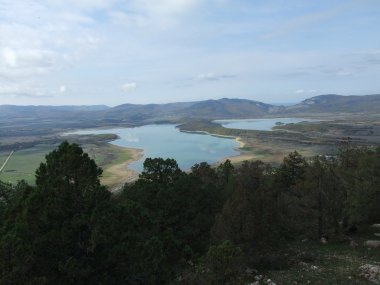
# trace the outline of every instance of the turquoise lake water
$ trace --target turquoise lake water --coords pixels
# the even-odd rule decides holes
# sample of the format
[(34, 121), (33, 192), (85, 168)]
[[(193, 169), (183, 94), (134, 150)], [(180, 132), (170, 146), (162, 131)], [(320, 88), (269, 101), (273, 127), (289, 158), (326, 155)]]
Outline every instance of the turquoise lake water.
[(304, 121), (311, 122), (319, 120), (300, 118), (272, 118), (268, 119), (256, 119), (222, 120), (215, 120), (214, 122), (221, 124), (223, 127), (228, 128), (237, 129), (258, 130), (271, 131), (274, 126), (278, 123), (287, 124), (294, 123), (298, 123)]
[(138, 172), (142, 172), (144, 159), (150, 157), (174, 158), (177, 162), (181, 169), (186, 170), (190, 169), (194, 164), (206, 161), (211, 164), (229, 156), (234, 156), (240, 154), (237, 150), (238, 144), (235, 139), (217, 137), (208, 135), (181, 132), (172, 125), (146, 125), (141, 127), (129, 128), (117, 128), (101, 130), (93, 130), (79, 131), (71, 134), (116, 134), (121, 138), (111, 142), (111, 143), (118, 146), (143, 149), (144, 153), (143, 157), (139, 160), (134, 162), (129, 165), (130, 168)]
[[(143, 149), (143, 156), (140, 160), (130, 163), (129, 167), (138, 172), (142, 172), (144, 160), (149, 157), (154, 158), (158, 157), (165, 158), (174, 158), (182, 170), (189, 170), (194, 164), (202, 162), (207, 162), (211, 164), (230, 156), (235, 156), (239, 154), (237, 150), (238, 144), (235, 139), (219, 137), (204, 134), (180, 132), (173, 124), (168, 125), (148, 125), (132, 128), (116, 128), (100, 130), (80, 130), (71, 134), (117, 134), (119, 139), (112, 141), (112, 144), (123, 147)], [(295, 118), (275, 118), (273, 119), (226, 120), (219, 120), (215, 121), (227, 128), (263, 130), (270, 131), (273, 126), (278, 122), (285, 123), (297, 123), (303, 121), (314, 121), (309, 119)]]

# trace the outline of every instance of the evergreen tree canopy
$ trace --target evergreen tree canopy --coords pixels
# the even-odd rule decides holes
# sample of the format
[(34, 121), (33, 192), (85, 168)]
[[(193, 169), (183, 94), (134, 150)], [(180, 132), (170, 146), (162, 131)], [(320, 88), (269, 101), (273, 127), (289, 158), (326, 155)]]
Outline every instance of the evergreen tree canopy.
[(100, 182), (99, 178), (102, 173), (102, 169), (97, 166), (94, 160), (89, 157), (87, 153), (84, 153), (82, 148), (76, 144), (71, 144), (66, 141), (65, 140), (57, 149), (46, 155), (46, 163), (41, 163), (39, 167), (36, 171), (36, 185), (41, 188), (49, 188), (63, 185), (83, 191), (87, 189), (99, 186)]
[(179, 168), (177, 163), (174, 159), (152, 158), (147, 158), (144, 162), (143, 166), (144, 168), (143, 172), (139, 175), (141, 179), (149, 182), (157, 183), (161, 183), (165, 184), (173, 182), (182, 172)]
[(3, 230), (7, 233), (1, 236), (0, 245), (0, 262), (1, 284), (93, 284), (97, 277), (96, 273), (105, 265), (101, 260), (105, 255), (104, 248), (105, 240), (102, 228), (106, 226), (106, 220), (109, 215), (110, 194), (105, 188), (100, 186), (99, 177), (101, 170), (78, 145), (64, 142), (55, 150), (46, 156), (46, 163), (42, 163), (36, 173), (36, 188), (25, 184), (20, 185), (4, 216), (4, 225)]

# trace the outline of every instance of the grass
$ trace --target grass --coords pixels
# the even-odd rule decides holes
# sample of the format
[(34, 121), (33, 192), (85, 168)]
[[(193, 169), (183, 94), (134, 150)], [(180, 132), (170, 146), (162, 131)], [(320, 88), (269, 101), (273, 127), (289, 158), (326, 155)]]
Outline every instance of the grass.
[[(35, 170), (39, 167), (40, 163), (45, 161), (45, 155), (54, 149), (57, 145), (51, 144), (43, 144), (34, 147), (16, 151), (12, 156), (0, 175), (0, 181), (16, 184), (20, 180), (24, 180), (31, 184), (35, 184)], [(90, 157), (94, 159), (98, 166), (102, 167), (104, 171), (101, 179), (109, 179), (106, 181), (112, 181), (113, 173), (107, 170), (113, 166), (124, 162), (132, 158), (130, 150), (102, 142), (100, 143), (89, 143), (82, 145), (84, 151), (88, 153)], [(0, 165), (4, 162), (9, 154), (9, 152), (2, 152), (0, 155)]]
[(330, 123), (322, 122), (303, 122), (299, 123), (295, 123), (297, 124), (292, 123), (283, 125), (277, 125), (273, 128), (276, 130), (286, 130), (300, 132), (306, 133), (309, 132), (317, 132), (324, 133), (328, 131), (334, 127), (335, 126), (328, 124)]
[(104, 171), (102, 175), (102, 179), (109, 180), (114, 174), (108, 170), (111, 168), (111, 167), (122, 163), (132, 158), (131, 151), (125, 148), (124, 148), (109, 144), (91, 144), (85, 146), (84, 150), (89, 153), (90, 157), (93, 158), (98, 165), (103, 168)]
[(278, 284), (319, 284), (323, 285), (336, 284), (374, 284), (360, 276), (360, 272), (359, 267), (366, 264), (380, 265), (380, 249), (369, 249), (363, 245), (364, 241), (370, 239), (374, 239), (373, 232), (367, 231), (360, 235), (352, 238), (359, 244), (357, 248), (349, 247), (349, 240), (341, 241), (337, 241), (324, 245), (316, 241), (300, 242), (290, 245), (295, 256), (302, 256), (307, 258), (299, 258), (297, 262), (289, 268), (282, 270), (273, 270), (265, 273)]
[[(13, 154), (8, 163), (5, 167), (3, 171), (0, 175), (0, 179), (5, 182), (8, 182), (14, 184), (18, 181), (22, 179), (26, 181), (31, 184), (35, 184), (35, 171), (38, 167), (41, 162), (45, 160), (45, 155), (49, 152), (54, 149), (55, 145), (40, 145), (35, 147), (17, 151)], [(10, 153), (6, 152), (2, 152), (0, 155), (0, 163), (2, 164)]]
[(262, 159), (267, 160), (271, 157), (273, 153), (269, 152), (271, 151), (267, 149), (259, 149), (255, 147), (251, 146), (245, 146), (239, 149), (242, 151), (247, 152), (248, 152), (256, 157), (258, 158), (256, 159)]

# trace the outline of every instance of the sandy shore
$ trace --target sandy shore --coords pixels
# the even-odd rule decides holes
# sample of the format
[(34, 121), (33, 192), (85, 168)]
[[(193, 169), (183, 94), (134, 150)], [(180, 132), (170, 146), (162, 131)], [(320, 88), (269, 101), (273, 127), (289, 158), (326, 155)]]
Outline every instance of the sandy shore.
[(103, 170), (106, 175), (102, 179), (102, 183), (110, 187), (111, 191), (115, 191), (121, 187), (126, 183), (134, 181), (138, 178), (138, 173), (128, 167), (130, 163), (140, 159), (143, 155), (143, 151), (144, 150), (140, 149), (129, 148), (127, 149), (131, 156), (131, 158), (127, 160), (122, 163), (114, 165)]
[(258, 158), (259, 157), (254, 154), (244, 153), (238, 149), (244, 147), (245, 143), (239, 138), (235, 138), (237, 139), (235, 140), (239, 142), (239, 148), (236, 150), (240, 152), (238, 155), (233, 156), (229, 156), (224, 158), (216, 163), (216, 165), (218, 165), (225, 162), (226, 160), (230, 160), (232, 164), (237, 164), (247, 160), (258, 159)]
[(250, 147), (254, 147), (257, 150), (262, 152), (260, 153), (254, 153), (247, 151), (241, 150), (246, 146), (246, 142), (244, 142), (242, 138), (236, 136), (235, 140), (239, 143), (239, 147), (235, 150), (239, 151), (239, 154), (234, 156), (230, 156), (218, 161), (216, 165), (225, 162), (228, 158), (232, 164), (238, 164), (244, 161), (248, 160), (259, 160), (271, 163), (276, 162), (281, 162), (285, 154), (283, 152), (275, 151), (272, 147), (268, 149), (268, 145), (261, 143), (257, 142), (254, 144), (250, 143)]

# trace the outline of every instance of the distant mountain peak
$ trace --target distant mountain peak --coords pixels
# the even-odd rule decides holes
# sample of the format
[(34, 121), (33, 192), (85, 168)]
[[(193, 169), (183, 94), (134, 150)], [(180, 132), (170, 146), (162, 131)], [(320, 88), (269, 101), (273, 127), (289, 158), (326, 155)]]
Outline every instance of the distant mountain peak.
[(85, 106), (26, 106), (0, 105), (0, 117), (3, 121), (16, 119), (42, 121), (40, 120), (48, 119), (57, 124), (60, 123), (68, 125), (73, 125), (80, 124), (88, 126), (96, 126), (99, 124), (116, 124), (120, 123), (139, 124), (145, 124), (161, 122), (177, 122), (186, 118), (207, 119), (236, 119), (259, 118), (267, 115), (276, 116), (284, 116), (301, 115), (306, 116), (313, 113), (374, 113), (378, 114), (380, 109), (380, 95), (346, 96), (330, 94), (312, 97), (292, 106), (277, 106), (257, 101), (246, 99), (232, 98), (210, 99), (202, 101), (169, 103), (163, 104), (123, 104), (111, 108), (103, 105)]
[(361, 96), (357, 95), (348, 95), (326, 94), (312, 97), (305, 100), (298, 104), (292, 106), (286, 107), (286, 111), (291, 112), (291, 113), (304, 111), (318, 113), (334, 113), (338, 112), (345, 113), (355, 113), (374, 112), (378, 112), (380, 109), (380, 95), (365, 95)]

